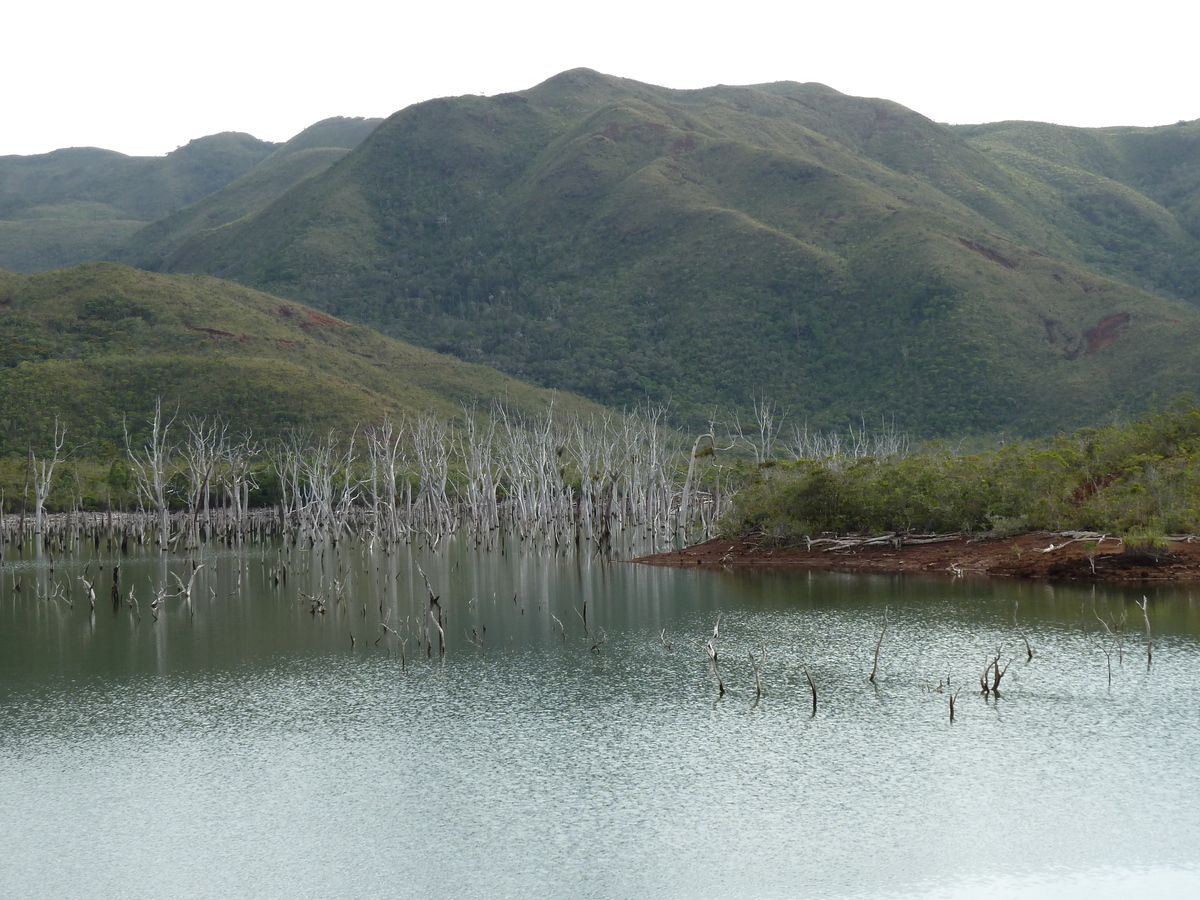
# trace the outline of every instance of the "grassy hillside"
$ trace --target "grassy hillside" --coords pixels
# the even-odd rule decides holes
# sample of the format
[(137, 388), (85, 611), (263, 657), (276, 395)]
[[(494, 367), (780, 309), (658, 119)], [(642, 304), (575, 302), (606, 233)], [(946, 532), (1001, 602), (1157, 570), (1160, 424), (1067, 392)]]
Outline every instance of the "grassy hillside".
[(56, 414), (67, 426), (72, 444), (90, 447), (93, 453), (121, 443), (124, 416), (139, 429), (159, 399), (181, 416), (219, 416), (264, 438), (295, 428), (347, 430), (379, 420), (387, 413), (415, 414), (427, 410), (447, 418), (462, 417), (464, 404), (502, 400), (518, 411), (533, 413), (554, 401), (561, 409), (588, 412), (597, 409), (577, 398), (536, 389), (491, 370), (398, 342), (300, 305), (209, 277), (157, 275), (113, 264), (91, 264), (72, 269), (25, 276), (0, 270), (0, 455), (22, 453), (30, 443), (40, 447), (50, 438)]
[(325, 170), (349, 151), (343, 148), (311, 148), (280, 156), (273, 155), (249, 173), (198, 201), (182, 208), (149, 225), (139, 225), (139, 230), (127, 236), (111, 253), (134, 266), (145, 268), (158, 268), (164, 259), (196, 233), (231, 222), (262, 209), (299, 181)]
[(140, 228), (175, 209), (190, 204), (252, 170), (276, 149), (276, 145), (243, 134), (229, 133), (198, 139), (164, 157), (133, 157), (94, 148), (72, 148), (35, 156), (0, 156), (0, 268), (32, 272), (112, 256)]
[(960, 128), (959, 133), (1000, 167), (1039, 186), (1048, 215), (1074, 248), (1074, 258), (1100, 271), (1165, 294), (1195, 302), (1200, 300), (1200, 156), (1200, 125), (1199, 121), (1155, 128), (1080, 129), (1026, 122), (1011, 122)]
[[(297, 181), (322, 170), (362, 140), (380, 120), (337, 117), (314, 124), (284, 144), (265, 142), (244, 134), (228, 133), (199, 138), (163, 157), (133, 157), (94, 148), (72, 148), (35, 156), (0, 156), (0, 268), (32, 272), (103, 259), (158, 259), (197, 229), (219, 225), (260, 209)], [(172, 215), (216, 194), (221, 195), (180, 216)], [(166, 216), (167, 223), (152, 224)]]
[[(888, 101), (848, 97), (821, 85), (788, 83), (675, 91), (576, 69), (516, 94), (432, 100), (398, 112), (336, 166), (296, 186), (254, 216), (194, 235), (165, 264), (171, 270), (208, 272), (278, 293), (418, 343), (613, 404), (670, 400), (681, 415), (701, 422), (709, 411), (766, 394), (817, 426), (882, 414), (923, 435), (1006, 430), (1041, 432), (1143, 409), (1152, 397), (1200, 387), (1196, 351), (1200, 319), (1178, 274), (1200, 257), (1188, 216), (1199, 196), (1174, 160), (1187, 158), (1188, 125), (1163, 132), (1180, 147), (1159, 153), (1143, 141), (1145, 130), (1126, 129), (1120, 167), (1081, 140), (1076, 161), (1030, 150), (1002, 129), (950, 129)], [(1134, 253), (1136, 242), (1159, 255), (1151, 264)]]

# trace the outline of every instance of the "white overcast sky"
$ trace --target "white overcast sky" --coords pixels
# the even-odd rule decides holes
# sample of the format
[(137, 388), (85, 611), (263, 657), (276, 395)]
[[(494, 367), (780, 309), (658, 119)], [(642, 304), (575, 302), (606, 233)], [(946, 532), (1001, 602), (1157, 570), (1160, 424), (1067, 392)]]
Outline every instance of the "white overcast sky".
[(972, 3), (961, 0), (841, 0), (707, 4), (626, 0), (581, 4), (542, 0), (372, 3), (355, 0), (309, 5), (258, 0), (215, 0), (185, 4), (148, 0), (8, 4), (0, 19), (5, 36), (0, 91), (0, 155), (40, 153), (67, 146), (98, 146), (134, 155), (162, 155), (198, 136), (240, 130), (277, 142), (328, 116), (383, 116), (430, 97), (521, 91), (563, 70), (581, 66), (674, 89), (787, 80), (821, 82), (847, 94), (889, 98), (941, 122), (966, 123), (1027, 119), (1082, 126), (1155, 125), (1200, 118), (1196, 45), (1200, 7), (1157, 0), (1128, 4), (1042, 0)]

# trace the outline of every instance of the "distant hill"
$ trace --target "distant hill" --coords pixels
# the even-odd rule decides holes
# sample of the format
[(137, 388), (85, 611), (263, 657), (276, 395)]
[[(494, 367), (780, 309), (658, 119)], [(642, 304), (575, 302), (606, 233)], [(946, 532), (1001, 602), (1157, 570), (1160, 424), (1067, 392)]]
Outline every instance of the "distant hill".
[(30, 442), (41, 447), (52, 433), (55, 415), (67, 426), (73, 444), (86, 444), (94, 450), (121, 444), (125, 415), (133, 428), (142, 428), (157, 399), (182, 417), (220, 415), (237, 428), (251, 430), (259, 438), (276, 436), (292, 428), (348, 431), (392, 415), (429, 411), (447, 419), (462, 418), (465, 405), (501, 400), (518, 413), (543, 412), (552, 401), (563, 411), (598, 412), (599, 408), (571, 396), (533, 388), (495, 371), (399, 342), (301, 305), (209, 277), (153, 274), (113, 264), (93, 264), (26, 276), (0, 270), (0, 455), (24, 452)]
[(822, 85), (789, 83), (674, 91), (581, 69), (563, 73), (525, 92), (434, 100), (397, 112), (335, 166), (299, 182), (259, 212), (189, 236), (162, 264), (168, 270), (206, 272), (260, 287), (408, 340), (610, 404), (666, 400), (695, 423), (717, 410), (767, 395), (816, 426), (883, 416), (922, 434), (1052, 430), (1143, 409), (1156, 398), (1200, 388), (1196, 295), (1200, 267), (1198, 123), (1151, 129), (1069, 129), (1020, 123), (950, 128), (886, 100), (849, 97)]
[(134, 157), (95, 148), (71, 148), (40, 155), (0, 157), (0, 268), (29, 272), (51, 269), (87, 261), (151, 254), (164, 239), (162, 229), (143, 239), (138, 233), (158, 220), (249, 177), (252, 184), (195, 213), (207, 228), (259, 209), (298, 180), (323, 169), (355, 145), (378, 124), (379, 120), (336, 118), (317, 123), (282, 145), (266, 142), (245, 134), (228, 133), (199, 138), (163, 157)]

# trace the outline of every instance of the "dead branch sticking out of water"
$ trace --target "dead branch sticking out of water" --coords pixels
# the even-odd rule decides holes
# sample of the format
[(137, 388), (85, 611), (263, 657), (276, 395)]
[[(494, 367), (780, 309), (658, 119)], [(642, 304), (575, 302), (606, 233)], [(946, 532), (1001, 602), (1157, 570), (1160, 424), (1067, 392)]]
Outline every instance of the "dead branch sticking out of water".
[(806, 665), (802, 667), (810, 687), (812, 699), (812, 716), (815, 717), (817, 710), (817, 690), (814, 679), (812, 677)]
[[(999, 664), (1003, 649), (1003, 644), (996, 649), (993, 656), (989, 659), (985, 659), (985, 666), (980, 680), (983, 696), (990, 694), (995, 697), (999, 697), (999, 688), (1001, 681), (1012, 661), (1008, 660), (1002, 669)], [(989, 673), (992, 677), (989, 685)]]
[(875, 685), (881, 646), (888, 626), (888, 614), (887, 607), (885, 607), (883, 625), (881, 631), (875, 650), (873, 667), (868, 680)]
[[(193, 566), (192, 571), (186, 586), (175, 572), (172, 574), (178, 586), (177, 597), (182, 596), (185, 601), (189, 614), (189, 618), (193, 617), (192, 594), (195, 580), (200, 569), (203, 568), (203, 564), (197, 565), (193, 561)], [(323, 608), (321, 613), (324, 614)]]
[(1147, 647), (1147, 669), (1149, 670), (1152, 664), (1152, 659), (1153, 649), (1150, 622), (1148, 616), (1148, 602), (1147, 597), (1143, 594), (1143, 599), (1140, 605), (1142, 611), (1145, 626)]
[(1032, 661), (1034, 653), (1030, 642), (1025, 632), (1018, 623), (1017, 618), (1017, 612), (1020, 601), (1014, 601), (1014, 611), (1013, 616), (1014, 626), (1017, 630), (1025, 645), (1027, 653), (1027, 662)]
[(1107, 677), (1108, 687), (1111, 689), (1112, 674), (1111, 659), (1112, 654), (1111, 649), (1098, 640), (1093, 636), (1089, 634), (1089, 639), (1095, 648), (1104, 654), (1106, 659)]
[(432, 609), (429, 612), (430, 621), (436, 626), (439, 634), (439, 656), (444, 657), (446, 652), (445, 633), (440, 618), (440, 607), (439, 613), (436, 617)]
[(705, 648), (708, 655), (711, 669), (718, 683), (719, 696), (723, 696), (725, 692), (725, 687), (719, 669), (716, 643), (719, 637), (719, 626), (722, 615), (719, 613), (713, 629), (712, 635), (706, 643)]
[(85, 585), (85, 593), (90, 605), (90, 608), (93, 612), (95, 608), (96, 595), (93, 583), (87, 577), (90, 567), (90, 563), (85, 568), (85, 573), (79, 577), (80, 581)]
[(761, 667), (765, 659), (765, 641), (760, 647), (760, 654), (756, 660), (753, 650), (748, 651), (749, 658), (756, 685), (756, 700), (760, 699), (762, 690), (761, 685)]

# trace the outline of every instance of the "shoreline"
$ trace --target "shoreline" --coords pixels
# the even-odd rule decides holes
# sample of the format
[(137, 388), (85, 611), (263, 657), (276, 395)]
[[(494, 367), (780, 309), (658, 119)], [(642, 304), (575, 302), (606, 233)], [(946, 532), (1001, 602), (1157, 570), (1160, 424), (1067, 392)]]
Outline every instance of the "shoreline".
[(907, 540), (890, 535), (871, 538), (822, 539), (805, 548), (773, 546), (758, 536), (713, 539), (678, 551), (655, 554), (632, 560), (640, 564), (685, 568), (726, 569), (782, 568), (873, 573), (1015, 578), (1034, 580), (1127, 584), (1200, 581), (1200, 536), (1171, 537), (1167, 552), (1158, 557), (1123, 555), (1123, 543), (1119, 537), (1055, 532), (1033, 532), (1005, 538), (977, 538), (955, 535), (911, 537)]

